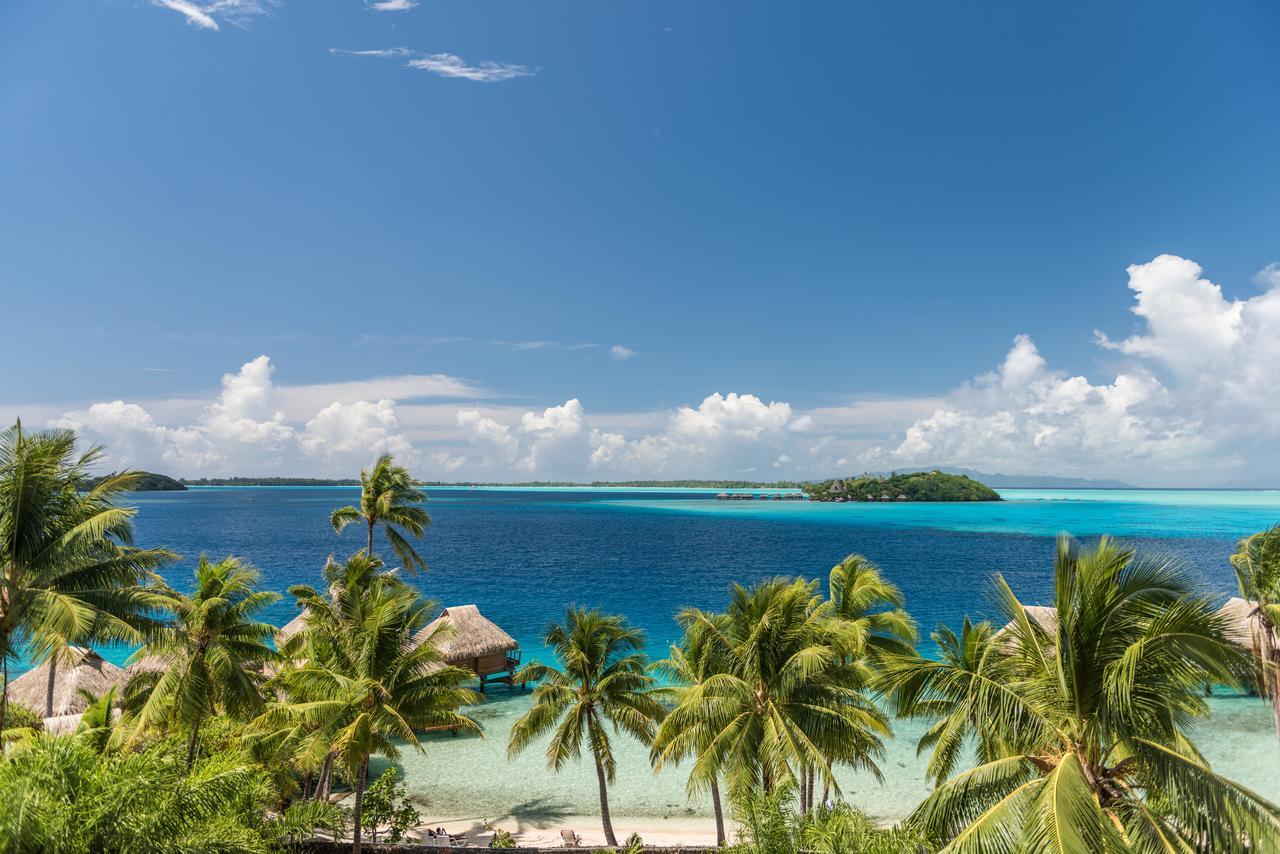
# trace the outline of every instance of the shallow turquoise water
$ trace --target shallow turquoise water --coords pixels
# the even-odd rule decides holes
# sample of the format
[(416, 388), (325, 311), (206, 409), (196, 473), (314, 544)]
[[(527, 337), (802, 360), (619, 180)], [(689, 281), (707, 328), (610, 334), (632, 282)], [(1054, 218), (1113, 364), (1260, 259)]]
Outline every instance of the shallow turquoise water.
[[(1006, 490), (1004, 502), (985, 504), (829, 504), (716, 501), (716, 490), (432, 489), (428, 508), (435, 521), (423, 546), (431, 570), (415, 582), (443, 604), (474, 603), (521, 642), (526, 661), (546, 654), (539, 639), (546, 624), (571, 602), (621, 612), (648, 631), (650, 653), (660, 657), (678, 634), (672, 616), (682, 606), (721, 608), (731, 581), (747, 583), (776, 573), (821, 578), (846, 554), (857, 551), (875, 560), (900, 587), (924, 633), (938, 623), (992, 614), (987, 594), (990, 574), (1001, 571), (1028, 604), (1048, 599), (1054, 535), (1065, 530), (1089, 539), (1106, 532), (1182, 560), (1205, 590), (1224, 597), (1235, 590), (1227, 558), (1239, 538), (1280, 520), (1280, 491), (1064, 490)], [(137, 495), (139, 543), (168, 546), (186, 557), (168, 572), (174, 584), (185, 586), (196, 556), (240, 555), (261, 568), (264, 586), (281, 592), (294, 582), (313, 582), (330, 552), (342, 556), (361, 547), (354, 532), (337, 538), (327, 524), (329, 511), (356, 498), (355, 488), (231, 488)], [(527, 706), (527, 695), (499, 692), (475, 713), (488, 732), (484, 740), (432, 735), (427, 753), (403, 758), (411, 790), (428, 801), (436, 814), (496, 815), (522, 803), (529, 812), (591, 813), (597, 810), (593, 771), (587, 765), (551, 775), (535, 749), (511, 763), (504, 754), (509, 725)], [(1251, 699), (1219, 699), (1199, 741), (1223, 771), (1280, 801), (1280, 755), (1266, 704)], [(914, 756), (920, 724), (898, 722), (881, 785), (865, 775), (842, 774), (844, 793), (876, 815), (898, 818), (924, 795), (923, 763)], [(643, 748), (621, 737), (619, 779), (612, 795), (619, 815), (706, 814), (706, 803), (686, 804), (681, 771), (651, 772)], [(268, 614), (279, 625), (297, 612), (286, 598)], [(122, 661), (128, 650), (113, 650), (108, 656)]]

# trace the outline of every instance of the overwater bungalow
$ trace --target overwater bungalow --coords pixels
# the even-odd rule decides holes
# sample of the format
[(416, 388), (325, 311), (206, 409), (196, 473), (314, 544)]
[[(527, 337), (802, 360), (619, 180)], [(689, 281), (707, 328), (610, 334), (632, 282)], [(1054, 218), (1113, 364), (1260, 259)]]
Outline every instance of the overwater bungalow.
[(446, 607), (439, 617), (422, 630), (414, 639), (419, 642), (447, 626), (450, 630), (441, 633), (436, 642), (446, 662), (451, 665), (470, 670), (479, 678), (481, 692), (491, 682), (506, 684), (510, 687), (516, 685), (515, 672), (520, 664), (519, 642), (482, 614), (475, 604)]
[[(72, 662), (60, 661), (54, 672), (53, 699), (52, 710), (55, 717), (82, 713), (88, 707), (88, 701), (79, 691), (83, 689), (96, 698), (113, 687), (123, 690), (127, 675), (123, 669), (106, 661), (93, 650), (77, 647), (70, 647)], [(50, 668), (47, 662), (14, 679), (6, 688), (8, 701), (22, 706), (37, 715), (44, 716), (48, 706)]]

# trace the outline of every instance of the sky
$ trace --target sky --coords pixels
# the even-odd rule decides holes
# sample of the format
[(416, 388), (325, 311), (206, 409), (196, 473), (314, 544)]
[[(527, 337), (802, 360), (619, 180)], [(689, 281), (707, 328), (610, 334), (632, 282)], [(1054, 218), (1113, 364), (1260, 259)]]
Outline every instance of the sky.
[(444, 0), (14, 0), (0, 8), (0, 329), (0, 418), (33, 427), (67, 426), (110, 448), (110, 463), (179, 475), (352, 475), (378, 452), (392, 451), (424, 479), (803, 478), (948, 464), (988, 471), (1115, 478), (1147, 486), (1280, 486), (1280, 26), (1274, 1), (1077, 3), (448, 2)]

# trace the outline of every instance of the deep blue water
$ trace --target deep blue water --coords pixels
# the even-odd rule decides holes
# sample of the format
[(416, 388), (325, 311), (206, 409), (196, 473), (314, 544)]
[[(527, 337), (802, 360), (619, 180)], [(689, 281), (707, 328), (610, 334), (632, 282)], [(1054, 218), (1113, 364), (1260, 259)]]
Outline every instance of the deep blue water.
[[(660, 654), (677, 635), (672, 617), (682, 606), (722, 607), (730, 584), (781, 574), (820, 578), (847, 553), (858, 552), (875, 561), (899, 585), (924, 634), (940, 621), (955, 623), (964, 615), (990, 616), (989, 578), (1001, 571), (1026, 603), (1043, 601), (1049, 595), (1054, 532), (1070, 528), (1088, 538), (1109, 531), (1140, 547), (1178, 556), (1206, 589), (1225, 596), (1235, 590), (1227, 558), (1239, 537), (1280, 519), (1280, 493), (1009, 491), (1017, 500), (994, 504), (944, 505), (817, 505), (795, 502), (719, 503), (708, 493), (635, 491), (432, 490), (428, 507), (434, 521), (421, 548), (431, 568), (414, 582), (441, 605), (473, 603), (523, 643), (527, 659), (539, 650), (541, 630), (571, 602), (622, 613), (649, 632), (651, 651)], [(295, 582), (316, 583), (327, 555), (346, 556), (362, 546), (362, 533), (352, 528), (339, 538), (328, 525), (329, 511), (358, 497), (355, 488), (220, 488), (134, 495), (138, 544), (169, 547), (185, 558), (165, 573), (175, 585), (185, 587), (198, 554), (240, 556), (261, 569), (263, 587), (283, 592)], [(287, 595), (266, 617), (281, 625), (297, 612)]]

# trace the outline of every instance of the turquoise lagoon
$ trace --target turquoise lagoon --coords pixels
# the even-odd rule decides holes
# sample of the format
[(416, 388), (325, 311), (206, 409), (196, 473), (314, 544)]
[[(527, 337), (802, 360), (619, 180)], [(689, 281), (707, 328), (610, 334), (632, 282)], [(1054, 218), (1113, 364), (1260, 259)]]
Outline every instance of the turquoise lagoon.
[[(431, 568), (414, 583), (443, 604), (474, 603), (521, 642), (525, 660), (545, 656), (540, 631), (571, 602), (621, 612), (648, 631), (650, 653), (660, 657), (678, 634), (671, 616), (682, 606), (721, 607), (730, 584), (781, 574), (820, 578), (848, 552), (866, 554), (900, 585), (925, 637), (938, 623), (994, 615), (988, 595), (991, 573), (1001, 572), (1028, 604), (1048, 599), (1054, 536), (1065, 530), (1087, 540), (1106, 533), (1184, 562), (1205, 590), (1225, 598), (1235, 590), (1227, 558), (1239, 537), (1280, 521), (1280, 491), (1120, 490), (1003, 490), (1004, 502), (987, 504), (819, 504), (777, 501), (717, 502), (717, 490), (452, 488), (430, 490), (429, 510), (434, 520), (424, 547)], [(336, 537), (327, 525), (328, 512), (357, 496), (351, 488), (235, 488), (135, 495), (139, 542), (167, 546), (185, 557), (166, 573), (180, 586), (198, 554), (242, 556), (261, 568), (264, 586), (283, 592), (291, 583), (313, 581), (328, 554), (345, 555), (361, 546), (354, 534)], [(504, 755), (510, 723), (527, 708), (528, 695), (500, 688), (472, 713), (485, 727), (484, 738), (430, 736), (425, 754), (406, 753), (401, 760), (411, 791), (427, 802), (431, 815), (490, 817), (513, 812), (547, 821), (597, 811), (594, 772), (586, 765), (551, 774), (537, 748), (511, 762)], [(1267, 705), (1257, 699), (1217, 697), (1198, 741), (1219, 770), (1280, 801), (1280, 755)], [(845, 796), (879, 817), (900, 818), (927, 793), (923, 764), (914, 747), (923, 725), (899, 720), (883, 761), (884, 783), (852, 771), (839, 775)], [(685, 799), (682, 769), (651, 772), (644, 749), (621, 737), (619, 770), (612, 796), (616, 814), (636, 816), (709, 816), (709, 804)], [(297, 612), (286, 598), (268, 616), (281, 625)]]

